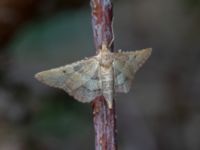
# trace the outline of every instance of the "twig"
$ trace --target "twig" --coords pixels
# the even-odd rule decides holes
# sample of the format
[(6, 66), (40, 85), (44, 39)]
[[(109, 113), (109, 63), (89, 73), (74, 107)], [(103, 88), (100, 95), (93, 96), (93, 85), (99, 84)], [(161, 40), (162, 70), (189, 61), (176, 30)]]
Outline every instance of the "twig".
[[(112, 109), (109, 109), (105, 100), (103, 96), (96, 98), (93, 103), (93, 117), (95, 132), (95, 149), (98, 150), (117, 150), (116, 135), (117, 130), (116, 127), (116, 123), (115, 104), (113, 99), (113, 105)], [(114, 37), (113, 38), (112, 21), (113, 16), (112, 11), (112, 4), (110, 0), (91, 0), (92, 16), (92, 23), (94, 38), (95, 45), (97, 52), (101, 47), (103, 43), (107, 45), (112, 51), (113, 49), (113, 42), (112, 44)]]

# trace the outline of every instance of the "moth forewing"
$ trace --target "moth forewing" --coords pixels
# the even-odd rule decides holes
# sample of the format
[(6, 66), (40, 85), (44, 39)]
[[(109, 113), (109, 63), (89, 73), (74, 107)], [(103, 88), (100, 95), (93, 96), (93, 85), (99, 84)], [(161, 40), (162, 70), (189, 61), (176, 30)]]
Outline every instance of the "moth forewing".
[(114, 62), (113, 60), (114, 75), (115, 91), (121, 93), (127, 93), (130, 89), (131, 84), (132, 86), (132, 81), (137, 71), (149, 57), (151, 53), (151, 48), (141, 50), (137, 51), (122, 52), (114, 53)]
[(98, 73), (99, 63), (95, 57), (91, 57), (91, 58), (80, 61), (61, 67), (40, 72), (35, 75), (36, 79), (50, 86), (62, 89), (72, 96), (76, 99), (82, 102), (90, 102), (96, 97), (101, 95), (101, 86), (99, 83)]

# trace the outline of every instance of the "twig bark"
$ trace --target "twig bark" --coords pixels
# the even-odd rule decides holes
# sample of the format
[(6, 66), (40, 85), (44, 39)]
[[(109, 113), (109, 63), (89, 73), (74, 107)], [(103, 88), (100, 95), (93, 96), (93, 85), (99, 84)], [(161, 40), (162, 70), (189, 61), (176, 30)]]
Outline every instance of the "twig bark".
[[(105, 100), (103, 96), (96, 98), (93, 103), (93, 117), (95, 133), (95, 150), (117, 150), (116, 135), (117, 131), (116, 127), (116, 123), (115, 104), (113, 99), (113, 108), (109, 109)], [(112, 51), (113, 49), (113, 40), (114, 38), (112, 26), (112, 21), (113, 15), (112, 8), (112, 4), (110, 0), (91, 0), (92, 16), (92, 23), (94, 38), (95, 45), (97, 52), (101, 48), (102, 44), (103, 43), (107, 45)]]
[(111, 0), (91, 0), (92, 16), (92, 23), (94, 38), (95, 46), (97, 50), (101, 48), (102, 44), (103, 43), (108, 45), (106, 46), (110, 46), (111, 43), (111, 52), (113, 49), (113, 45), (112, 43), (114, 38), (112, 25), (113, 19), (113, 13)]

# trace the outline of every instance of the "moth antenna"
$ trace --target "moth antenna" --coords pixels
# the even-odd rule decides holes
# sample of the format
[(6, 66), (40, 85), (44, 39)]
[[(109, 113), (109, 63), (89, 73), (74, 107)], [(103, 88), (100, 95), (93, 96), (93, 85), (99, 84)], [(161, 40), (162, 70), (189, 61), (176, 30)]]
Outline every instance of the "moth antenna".
[(115, 38), (114, 35), (114, 33), (112, 39), (108, 45), (109, 49), (111, 47), (113, 43)]

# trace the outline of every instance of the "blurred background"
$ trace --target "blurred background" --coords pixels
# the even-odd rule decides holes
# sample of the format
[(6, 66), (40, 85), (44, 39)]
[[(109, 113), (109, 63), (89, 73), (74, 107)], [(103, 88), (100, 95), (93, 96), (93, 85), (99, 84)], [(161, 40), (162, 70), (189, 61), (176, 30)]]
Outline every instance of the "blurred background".
[[(94, 149), (94, 134), (92, 122), (92, 110), (90, 104), (83, 104), (74, 100), (61, 90), (50, 88), (40, 83), (34, 79), (34, 73), (67, 64), (95, 54), (92, 33), (90, 13), (89, 0), (0, 0), (0, 150), (90, 150)], [(132, 89), (130, 93), (126, 95), (120, 95), (116, 97), (118, 121), (117, 119), (119, 149), (124, 150), (200, 150), (200, 0), (114, 0), (114, 17), (115, 49), (132, 50), (140, 49), (148, 47), (152, 47), (153, 51), (152, 55), (145, 65), (136, 75)]]

